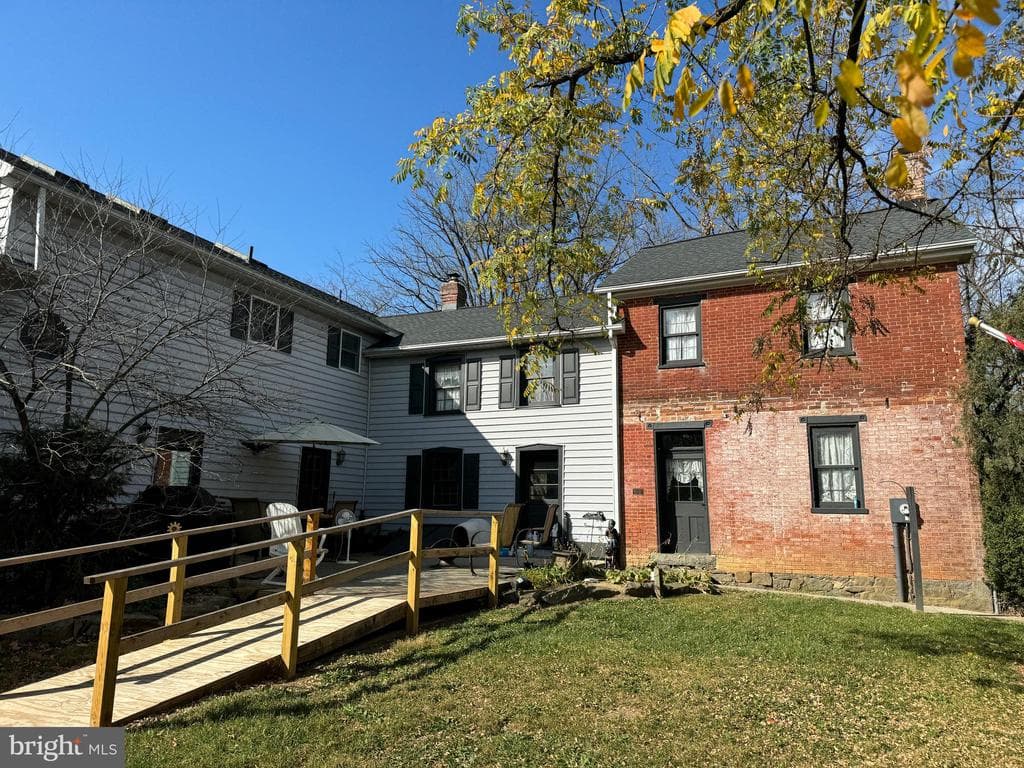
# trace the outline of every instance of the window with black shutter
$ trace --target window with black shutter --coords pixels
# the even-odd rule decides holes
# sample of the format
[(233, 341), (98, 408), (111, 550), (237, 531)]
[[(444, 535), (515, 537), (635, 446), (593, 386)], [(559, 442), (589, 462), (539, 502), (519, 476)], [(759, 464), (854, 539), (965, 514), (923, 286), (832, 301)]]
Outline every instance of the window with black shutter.
[(359, 336), (346, 332), (342, 332), (341, 337), (341, 346), (340, 367), (356, 372), (360, 370), (360, 361), (361, 339)]
[(332, 326), (328, 326), (327, 335), (327, 351), (326, 364), (330, 367), (337, 368), (339, 367), (341, 348), (341, 332), (339, 328)]
[(424, 388), (425, 382), (424, 367), (422, 363), (412, 363), (409, 368), (409, 394), (408, 413), (412, 415), (417, 414), (422, 414), (424, 410)]
[(462, 510), (474, 510), (479, 509), (479, 488), (480, 454), (464, 454), (462, 472)]
[(482, 393), (482, 361), (478, 359), (467, 360), (465, 364), (465, 403), (464, 410), (469, 411), (480, 410)]
[(360, 366), (361, 338), (357, 335), (344, 331), (334, 326), (328, 326), (327, 345), (327, 366), (359, 372)]
[(564, 350), (560, 356), (561, 382), (561, 402), (565, 405), (579, 404), (580, 399), (580, 385), (579, 354), (578, 350)]
[(453, 448), (435, 448), (422, 451), (422, 479), (421, 502), (425, 509), (444, 509), (459, 510), (462, 504), (462, 450)]
[(499, 362), (499, 409), (510, 409), (516, 407), (519, 393), (516, 384), (517, 377), (516, 356), (502, 356)]

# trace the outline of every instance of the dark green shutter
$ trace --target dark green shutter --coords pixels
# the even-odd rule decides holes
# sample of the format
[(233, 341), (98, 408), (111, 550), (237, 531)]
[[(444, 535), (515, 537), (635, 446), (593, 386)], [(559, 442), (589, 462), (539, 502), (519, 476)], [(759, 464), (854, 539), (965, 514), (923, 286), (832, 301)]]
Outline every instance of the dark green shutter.
[(421, 456), (417, 455), (408, 455), (406, 459), (405, 494), (405, 509), (412, 509), (420, 507), (421, 468), (422, 463)]
[(481, 405), (482, 379), (482, 362), (478, 359), (467, 360), (465, 366), (465, 387), (466, 393), (464, 410), (469, 411), (476, 410), (480, 410)]
[(580, 395), (579, 387), (580, 383), (579, 368), (579, 354), (577, 350), (566, 350), (561, 353), (560, 359), (561, 381), (561, 404), (578, 404)]
[(292, 342), (294, 322), (294, 311), (281, 308), (279, 311), (279, 317), (278, 334), (276, 347), (280, 351), (291, 354), (292, 350)]
[(479, 454), (463, 454), (462, 492), (462, 509), (469, 510), (475, 510), (479, 508)]
[(230, 335), (235, 338), (243, 340), (247, 340), (250, 315), (250, 295), (238, 292), (234, 292), (231, 314), (230, 327)]
[(516, 358), (512, 356), (505, 356), (500, 358), (499, 385), (499, 408), (504, 409), (515, 408), (518, 397), (518, 389), (516, 386), (516, 368), (515, 364)]
[(424, 376), (423, 365), (419, 363), (410, 364), (409, 373), (409, 395), (408, 414), (422, 414), (424, 402)]
[(340, 361), (341, 337), (341, 332), (339, 328), (332, 326), (328, 326), (327, 337), (327, 353), (326, 364), (331, 367), (338, 368)]

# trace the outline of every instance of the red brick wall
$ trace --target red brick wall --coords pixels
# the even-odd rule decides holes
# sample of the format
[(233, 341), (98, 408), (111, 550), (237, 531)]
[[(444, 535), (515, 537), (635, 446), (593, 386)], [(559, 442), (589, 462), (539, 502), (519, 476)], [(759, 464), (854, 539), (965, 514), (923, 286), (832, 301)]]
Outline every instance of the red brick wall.
[[(922, 293), (911, 287), (854, 285), (850, 290), (854, 312), (863, 318), (863, 299), (869, 299), (885, 333), (854, 338), (856, 367), (840, 359), (832, 370), (807, 368), (795, 393), (770, 400), (762, 412), (729, 418), (762, 370), (752, 353), (755, 338), (771, 323), (761, 315), (770, 294), (758, 288), (711, 290), (702, 302), (703, 367), (659, 370), (658, 307), (652, 299), (626, 301), (626, 333), (619, 339), (622, 415), (624, 530), (627, 557), (633, 562), (646, 559), (657, 546), (654, 440), (647, 423), (713, 420), (706, 433), (707, 477), (711, 548), (722, 570), (785, 571), (842, 575), (891, 575), (893, 566), (888, 498), (902, 495), (894, 482), (916, 486), (926, 525), (922, 531), (922, 561), (927, 579), (977, 579), (981, 577), (981, 518), (977, 479), (971, 468), (960, 427), (961, 408), (956, 394), (963, 381), (964, 349), (957, 274), (952, 265), (921, 284)], [(806, 429), (800, 415), (854, 415), (868, 417), (859, 425), (867, 515), (812, 515)]]

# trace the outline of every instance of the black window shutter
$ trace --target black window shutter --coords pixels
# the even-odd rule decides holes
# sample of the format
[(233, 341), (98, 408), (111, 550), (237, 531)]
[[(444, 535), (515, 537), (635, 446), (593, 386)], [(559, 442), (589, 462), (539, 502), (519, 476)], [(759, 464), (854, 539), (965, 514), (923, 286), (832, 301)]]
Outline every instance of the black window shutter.
[(560, 359), (561, 381), (561, 403), (566, 404), (578, 404), (580, 395), (579, 388), (580, 383), (579, 370), (579, 354), (577, 350), (566, 350), (561, 353)]
[(248, 337), (248, 332), (250, 309), (250, 295), (235, 291), (234, 293), (231, 313), (230, 328), (230, 335), (235, 338), (244, 340)]
[(482, 362), (478, 359), (467, 360), (465, 366), (465, 381), (466, 393), (464, 410), (468, 411), (475, 410), (480, 410), (481, 404), (481, 394)]
[(469, 510), (475, 510), (479, 508), (479, 454), (463, 454), (462, 496), (462, 509)]
[(294, 322), (294, 311), (281, 308), (279, 311), (279, 324), (277, 342), (276, 346), (278, 350), (286, 353), (291, 354), (292, 350), (292, 342)]
[(409, 373), (409, 395), (408, 414), (423, 414), (424, 386), (424, 378), (423, 365), (419, 363), (410, 364)]
[(410, 509), (419, 508), (420, 504), (421, 472), (421, 456), (417, 455), (408, 455), (406, 459), (405, 494), (404, 504), (406, 509)]
[(328, 326), (327, 339), (327, 353), (326, 364), (331, 367), (338, 368), (340, 361), (341, 339), (341, 333), (340, 328), (332, 326)]
[(518, 390), (516, 386), (516, 371), (515, 362), (516, 358), (512, 356), (500, 357), (500, 364), (499, 379), (500, 383), (499, 390), (499, 408), (504, 409), (515, 408), (518, 397)]

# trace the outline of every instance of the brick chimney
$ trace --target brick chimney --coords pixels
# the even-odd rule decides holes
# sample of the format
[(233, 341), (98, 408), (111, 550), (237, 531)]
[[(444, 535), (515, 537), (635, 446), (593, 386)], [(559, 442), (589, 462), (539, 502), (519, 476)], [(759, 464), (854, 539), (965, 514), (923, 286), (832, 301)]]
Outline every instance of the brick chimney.
[(928, 199), (926, 188), (927, 175), (930, 169), (930, 150), (925, 147), (914, 153), (903, 152), (908, 172), (907, 185), (892, 192), (892, 198), (905, 202), (924, 202)]
[(454, 273), (450, 273), (446, 281), (441, 284), (441, 310), (452, 310), (465, 307), (467, 302), (467, 296), (465, 288), (460, 279), (458, 274)]

